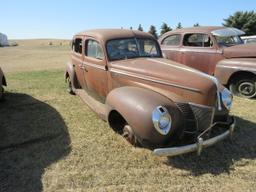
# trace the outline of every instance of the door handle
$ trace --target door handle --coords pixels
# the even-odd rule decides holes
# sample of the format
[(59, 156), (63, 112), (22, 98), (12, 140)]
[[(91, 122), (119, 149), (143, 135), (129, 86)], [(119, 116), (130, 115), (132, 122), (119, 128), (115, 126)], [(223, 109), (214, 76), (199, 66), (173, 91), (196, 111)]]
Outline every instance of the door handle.
[(85, 66), (86, 65), (80, 64), (79, 65), (80, 69), (85, 70), (85, 72), (89, 72), (88, 71)]

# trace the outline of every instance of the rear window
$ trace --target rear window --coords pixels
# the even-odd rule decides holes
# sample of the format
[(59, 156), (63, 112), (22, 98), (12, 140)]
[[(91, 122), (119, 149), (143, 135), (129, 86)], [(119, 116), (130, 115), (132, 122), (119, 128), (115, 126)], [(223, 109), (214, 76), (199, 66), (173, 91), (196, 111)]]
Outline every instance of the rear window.
[(180, 45), (181, 37), (181, 35), (177, 34), (175, 35), (171, 35), (164, 39), (162, 43), (163, 45), (172, 46), (176, 46)]
[(82, 39), (81, 38), (77, 38), (73, 40), (72, 49), (73, 51), (77, 53), (82, 54)]

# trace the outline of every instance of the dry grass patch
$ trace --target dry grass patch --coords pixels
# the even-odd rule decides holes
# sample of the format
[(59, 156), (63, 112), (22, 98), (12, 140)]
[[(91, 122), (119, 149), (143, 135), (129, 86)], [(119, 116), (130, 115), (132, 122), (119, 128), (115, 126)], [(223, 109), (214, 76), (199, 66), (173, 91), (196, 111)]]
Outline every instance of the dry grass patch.
[(256, 114), (252, 112), (256, 101), (235, 98), (234, 110), (232, 112), (238, 116), (238, 126), (233, 141), (227, 140), (203, 152), (202, 156), (198, 157), (194, 154), (171, 158), (162, 158), (153, 156), (151, 151), (132, 147), (110, 129), (106, 123), (101, 120), (90, 110), (84, 105), (78, 97), (68, 95), (65, 91), (65, 87), (62, 71), (56, 71), (35, 72), (21, 73), (9, 75), (9, 87), (5, 102), (0, 103), (1, 124), (0, 157), (0, 182), (1, 191), (255, 191), (256, 169), (256, 145), (255, 141), (256, 133), (256, 128), (255, 124)]
[(155, 157), (149, 150), (132, 147), (118, 135), (111, 130), (106, 123), (99, 119), (78, 97), (67, 95), (63, 77), (64, 68), (69, 56), (69, 45), (59, 45), (53, 43), (52, 47), (48, 45), (49, 40), (19, 42), (19, 47), (0, 48), (0, 65), (7, 74), (8, 87), (5, 102), (0, 102), (0, 191), (80, 191), (193, 191), (256, 191), (256, 125), (255, 100), (250, 100), (235, 98), (234, 106), (232, 112), (237, 118), (237, 127), (233, 141), (227, 140), (202, 152), (202, 156), (198, 157), (194, 154), (171, 158)]
[[(59, 69), (64, 67), (69, 58), (70, 45), (68, 40), (20, 40), (16, 41), (19, 45), (15, 47), (4, 47), (0, 48), (0, 65), (5, 73), (13, 73), (25, 71), (39, 71), (44, 70)], [(52, 45), (49, 45), (49, 42), (52, 42)]]

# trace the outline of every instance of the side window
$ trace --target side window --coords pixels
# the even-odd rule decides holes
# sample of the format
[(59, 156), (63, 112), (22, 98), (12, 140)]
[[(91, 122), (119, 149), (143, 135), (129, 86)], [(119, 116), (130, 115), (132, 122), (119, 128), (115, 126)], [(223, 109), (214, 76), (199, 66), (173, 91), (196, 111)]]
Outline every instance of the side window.
[(86, 42), (86, 46), (85, 55), (89, 57), (96, 58), (96, 59), (103, 60), (104, 58), (103, 50), (102, 49), (100, 45), (97, 41), (93, 40), (87, 40)]
[(186, 34), (184, 37), (183, 44), (184, 46), (197, 47), (211, 47), (212, 45), (212, 43), (210, 38), (207, 34), (203, 34), (196, 33), (192, 34)]
[(156, 55), (158, 54), (156, 44), (154, 41), (145, 39), (145, 40), (138, 39), (139, 44), (142, 51), (142, 54), (146, 56), (149, 55)]
[(72, 50), (77, 53), (82, 54), (82, 39), (81, 38), (78, 38), (74, 39), (72, 46)]
[(175, 35), (171, 35), (164, 39), (162, 42), (163, 45), (172, 46), (176, 46), (180, 45), (181, 37), (181, 35), (177, 34)]

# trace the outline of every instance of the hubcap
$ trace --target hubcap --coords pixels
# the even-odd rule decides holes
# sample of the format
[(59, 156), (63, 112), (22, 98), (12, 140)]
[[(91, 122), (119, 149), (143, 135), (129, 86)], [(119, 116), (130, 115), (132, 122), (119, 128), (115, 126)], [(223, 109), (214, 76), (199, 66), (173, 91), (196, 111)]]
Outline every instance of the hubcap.
[(256, 95), (255, 85), (253, 83), (249, 82), (244, 82), (240, 84), (239, 83), (238, 89), (239, 93), (247, 97), (251, 97)]

